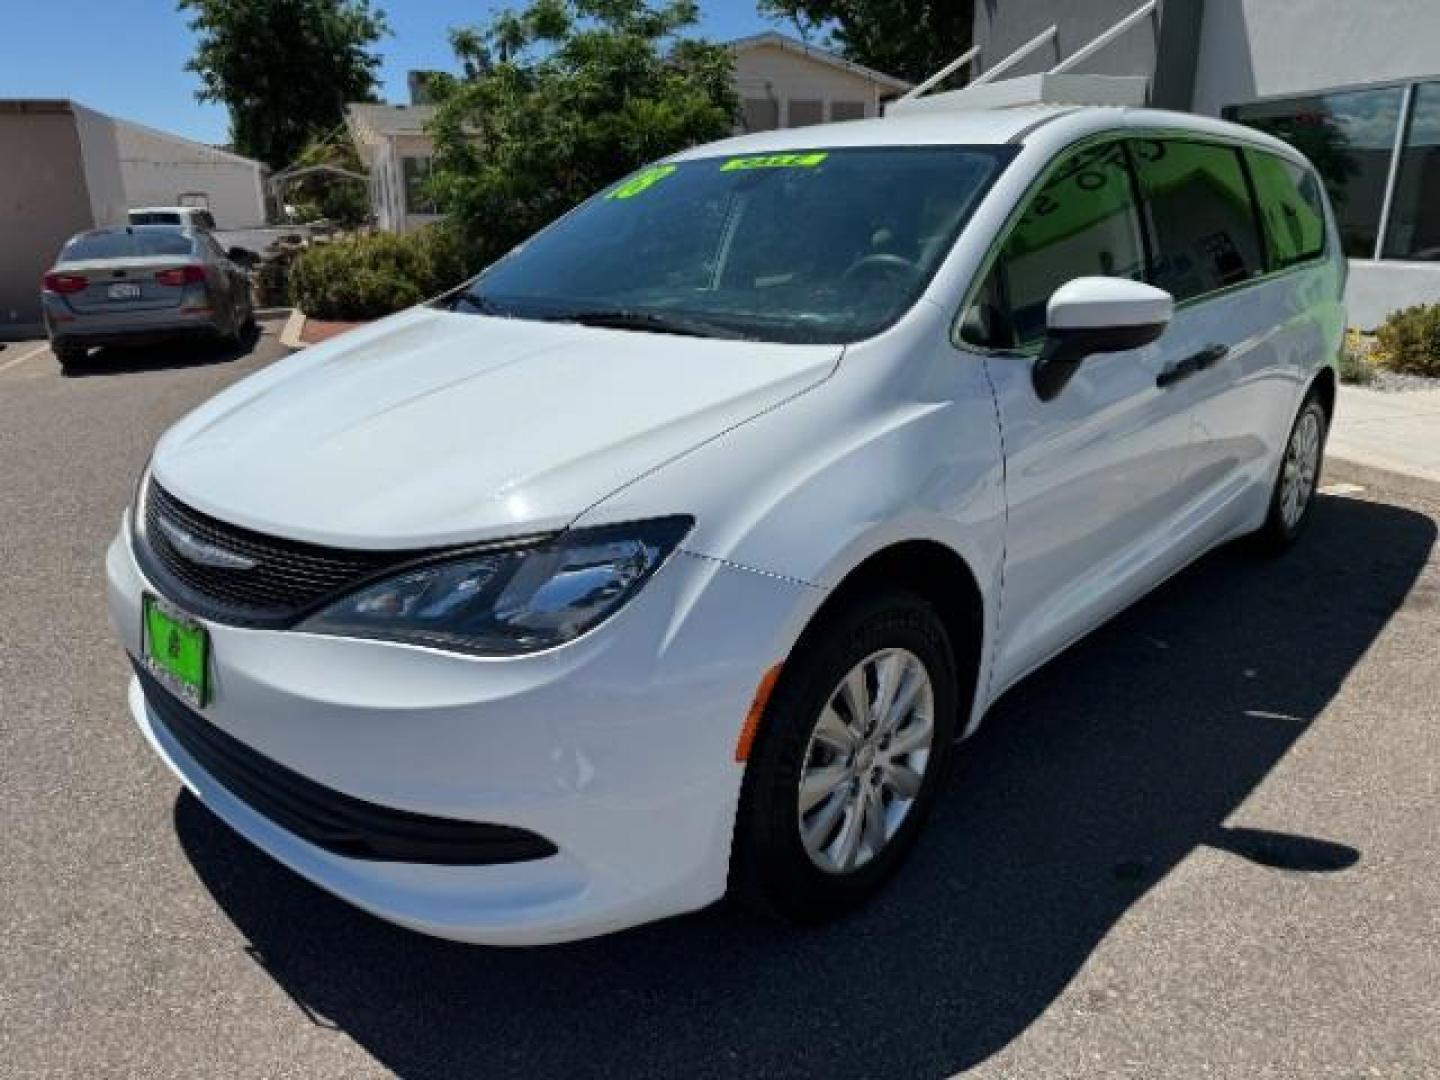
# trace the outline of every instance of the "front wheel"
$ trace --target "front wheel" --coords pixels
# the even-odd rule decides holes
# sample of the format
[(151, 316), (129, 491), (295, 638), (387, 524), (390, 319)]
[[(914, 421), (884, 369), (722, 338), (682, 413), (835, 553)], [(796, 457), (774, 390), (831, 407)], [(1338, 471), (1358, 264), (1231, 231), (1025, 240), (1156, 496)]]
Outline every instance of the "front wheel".
[(1284, 550), (1296, 540), (1308, 522), (1315, 492), (1321, 472), (1329, 418), (1317, 392), (1312, 388), (1303, 402), (1290, 431), (1280, 469), (1273, 488), (1266, 520), (1256, 536), (1262, 547), (1273, 552)]
[(903, 861), (927, 817), (951, 750), (957, 704), (956, 668), (945, 627), (932, 607), (909, 592), (891, 591), (871, 595), (828, 619), (797, 646), (767, 707), (748, 767), (737, 821), (731, 875), (731, 895), (749, 907), (800, 922), (820, 921), (854, 907), (876, 892)]

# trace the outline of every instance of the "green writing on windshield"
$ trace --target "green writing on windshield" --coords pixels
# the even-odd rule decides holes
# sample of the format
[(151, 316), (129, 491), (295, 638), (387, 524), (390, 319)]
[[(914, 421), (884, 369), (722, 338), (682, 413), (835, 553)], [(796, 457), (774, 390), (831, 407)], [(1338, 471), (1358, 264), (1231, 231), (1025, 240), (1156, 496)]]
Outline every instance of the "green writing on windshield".
[(646, 191), (657, 183), (676, 171), (677, 165), (659, 165), (645, 169), (626, 180), (607, 194), (605, 199), (616, 200), (630, 199)]
[(722, 164), (721, 171), (732, 171), (765, 168), (804, 168), (815, 167), (824, 161), (829, 155), (825, 152), (808, 152), (806, 153), (784, 153), (733, 158), (729, 159)]

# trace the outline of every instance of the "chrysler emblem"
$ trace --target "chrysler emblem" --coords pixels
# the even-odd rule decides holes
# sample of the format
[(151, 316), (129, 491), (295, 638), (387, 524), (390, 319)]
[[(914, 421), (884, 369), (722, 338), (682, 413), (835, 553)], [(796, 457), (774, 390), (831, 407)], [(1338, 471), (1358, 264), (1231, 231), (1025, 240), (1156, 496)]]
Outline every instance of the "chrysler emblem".
[(255, 560), (204, 541), (174, 523), (160, 517), (156, 523), (177, 552), (189, 561), (214, 568), (244, 571), (254, 569), (259, 563)]

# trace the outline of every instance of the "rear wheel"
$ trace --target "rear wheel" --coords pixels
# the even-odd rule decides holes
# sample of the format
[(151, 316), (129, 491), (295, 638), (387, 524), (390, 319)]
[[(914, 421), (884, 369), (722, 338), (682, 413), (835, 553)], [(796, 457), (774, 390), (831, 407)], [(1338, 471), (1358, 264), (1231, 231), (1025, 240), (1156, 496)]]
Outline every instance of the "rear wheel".
[(854, 907), (876, 892), (907, 855), (933, 803), (953, 742), (957, 692), (954, 662), (945, 628), (934, 609), (910, 592), (888, 591), (868, 596), (830, 618), (797, 646), (767, 707), (747, 771), (737, 823), (731, 874), (731, 896), (752, 908), (800, 922), (820, 921)]
[(63, 371), (69, 371), (79, 367), (83, 364), (88, 355), (88, 351), (85, 347), (70, 345), (52, 345), (52, 351)]
[(220, 334), (219, 339), (222, 348), (231, 349), (238, 347), (241, 343), (243, 335), (242, 313), (238, 305), (232, 305), (231, 317), (229, 328)]
[(1266, 521), (1255, 536), (1264, 549), (1277, 552), (1285, 549), (1296, 540), (1308, 522), (1315, 492), (1321, 472), (1329, 418), (1316, 390), (1312, 388), (1304, 400), (1292, 426), (1272, 493)]

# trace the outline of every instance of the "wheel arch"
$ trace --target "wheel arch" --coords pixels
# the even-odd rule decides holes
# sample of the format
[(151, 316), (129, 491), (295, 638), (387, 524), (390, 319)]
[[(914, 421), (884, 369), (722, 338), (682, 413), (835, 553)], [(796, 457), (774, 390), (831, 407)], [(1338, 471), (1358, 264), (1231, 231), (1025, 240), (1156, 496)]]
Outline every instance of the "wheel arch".
[(794, 647), (799, 648), (811, 635), (818, 634), (833, 615), (867, 593), (890, 587), (902, 588), (919, 596), (934, 608), (949, 636), (955, 667), (960, 708), (959, 729), (962, 735), (969, 735), (974, 725), (984, 652), (986, 620), (984, 594), (969, 562), (951, 547), (932, 539), (907, 539), (878, 549), (849, 570), (829, 592), (807, 621)]

